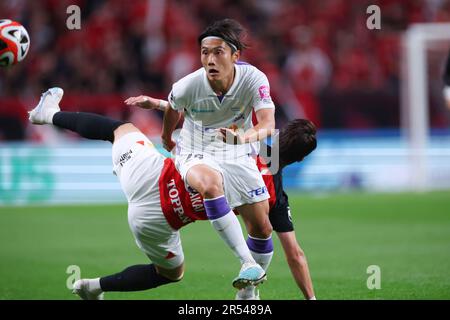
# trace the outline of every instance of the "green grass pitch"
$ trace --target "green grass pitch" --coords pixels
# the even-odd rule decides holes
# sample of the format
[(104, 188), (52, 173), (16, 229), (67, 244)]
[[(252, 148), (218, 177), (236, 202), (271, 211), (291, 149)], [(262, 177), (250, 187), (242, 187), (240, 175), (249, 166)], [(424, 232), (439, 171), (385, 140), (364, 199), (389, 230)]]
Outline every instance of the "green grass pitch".
[[(290, 196), (291, 208), (298, 238), (307, 255), (318, 299), (450, 299), (450, 192), (433, 192), (422, 194), (371, 194), (357, 193), (319, 196), (307, 195)], [(125, 206), (86, 206), (16, 207), (0, 207), (0, 299), (77, 299), (66, 287), (68, 265), (80, 266), (82, 277), (93, 277), (115, 273), (130, 265), (149, 262), (136, 246), (128, 227)], [(181, 282), (146, 291), (133, 293), (107, 293), (105, 299), (233, 299), (235, 292), (230, 283), (239, 270), (238, 262), (214, 232), (208, 222), (197, 222), (181, 230), (186, 263), (185, 278)], [(268, 275), (268, 281), (261, 286), (261, 299), (298, 299), (302, 297), (292, 278), (278, 239), (274, 235), (275, 253)], [(370, 264), (381, 267), (381, 289), (368, 290), (367, 285), (367, 268)]]

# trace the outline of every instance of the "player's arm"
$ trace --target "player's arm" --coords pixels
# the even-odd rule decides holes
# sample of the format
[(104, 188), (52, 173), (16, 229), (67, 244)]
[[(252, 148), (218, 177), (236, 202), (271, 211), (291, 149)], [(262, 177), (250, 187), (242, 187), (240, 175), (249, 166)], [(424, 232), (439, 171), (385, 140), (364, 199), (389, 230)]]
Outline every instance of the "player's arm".
[(157, 109), (164, 112), (162, 134), (161, 136), (163, 145), (166, 150), (171, 151), (175, 145), (175, 143), (172, 139), (172, 134), (176, 127), (180, 118), (181, 114), (177, 111), (171, 107), (169, 102), (165, 100), (153, 98), (153, 97), (141, 95), (136, 97), (130, 97), (123, 102), (129, 106), (134, 106), (139, 107), (145, 109), (153, 110)]
[(275, 129), (275, 109), (261, 109), (255, 112), (258, 123), (252, 128), (246, 131), (243, 136), (244, 143), (249, 143), (262, 140), (271, 135), (273, 130)]
[(222, 136), (222, 140), (227, 143), (234, 144), (250, 143), (262, 140), (271, 135), (275, 128), (275, 107), (270, 94), (270, 86), (266, 75), (259, 71), (254, 71), (252, 76), (254, 80), (251, 90), (253, 96), (252, 97), (251, 104), (255, 113), (258, 123), (254, 126), (243, 133), (237, 132), (232, 129), (222, 128), (220, 130), (220, 135)]
[(273, 109), (261, 109), (255, 112), (258, 124), (248, 130), (242, 134), (231, 129), (225, 128), (221, 128), (220, 132), (222, 136), (222, 140), (227, 143), (234, 144), (239, 144), (250, 143), (262, 140), (271, 135), (273, 130), (275, 129), (275, 116), (274, 118), (275, 110)]
[(219, 130), (222, 141), (226, 143), (233, 144), (239, 144), (250, 143), (262, 140), (271, 135), (275, 127), (274, 109), (261, 109), (256, 112), (256, 116), (258, 124), (243, 133), (241, 133), (233, 128), (232, 129), (226, 128), (220, 128)]
[(172, 139), (172, 134), (175, 129), (177, 125), (181, 115), (178, 111), (174, 109), (173, 109), (169, 103), (164, 112), (163, 125), (161, 138), (162, 138), (163, 145), (166, 150), (171, 151), (175, 145), (175, 143)]
[(125, 104), (129, 106), (133, 106), (151, 110), (156, 109), (163, 111), (167, 109), (168, 105), (167, 101), (160, 99), (158, 99), (148, 96), (141, 95), (136, 97), (131, 97), (125, 100)]

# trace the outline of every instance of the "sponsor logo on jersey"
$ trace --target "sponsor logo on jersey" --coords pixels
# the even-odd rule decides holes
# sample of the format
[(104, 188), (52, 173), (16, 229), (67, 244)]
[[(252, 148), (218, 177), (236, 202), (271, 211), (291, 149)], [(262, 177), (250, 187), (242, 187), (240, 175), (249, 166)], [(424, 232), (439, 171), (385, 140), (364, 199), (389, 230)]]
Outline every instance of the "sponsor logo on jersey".
[(181, 221), (185, 224), (192, 222), (190, 218), (185, 215), (184, 209), (180, 198), (178, 189), (176, 187), (175, 180), (171, 179), (167, 184), (170, 201), (171, 201), (174, 213), (176, 214)]
[(253, 197), (261, 195), (266, 193), (267, 191), (267, 187), (265, 186), (252, 190), (246, 192), (248, 193), (250, 197)]
[(203, 201), (201, 197), (200, 193), (196, 192), (190, 192), (189, 194), (191, 203), (193, 208), (195, 212), (200, 212), (205, 211)]
[(133, 153), (131, 149), (127, 152), (126, 152), (120, 156), (119, 162), (120, 166), (123, 166), (130, 158), (131, 160), (131, 154)]
[(259, 87), (258, 92), (259, 90), (259, 95), (262, 100), (270, 98), (270, 90), (268, 86), (264, 85), (263, 85)]
[(212, 109), (202, 109), (196, 108), (198, 109), (191, 108), (190, 111), (194, 113), (210, 113), (216, 111)]
[(265, 103), (272, 103), (272, 100), (270, 94), (270, 90), (269, 86), (265, 85), (261, 85), (258, 90), (259, 92), (259, 96), (262, 102)]

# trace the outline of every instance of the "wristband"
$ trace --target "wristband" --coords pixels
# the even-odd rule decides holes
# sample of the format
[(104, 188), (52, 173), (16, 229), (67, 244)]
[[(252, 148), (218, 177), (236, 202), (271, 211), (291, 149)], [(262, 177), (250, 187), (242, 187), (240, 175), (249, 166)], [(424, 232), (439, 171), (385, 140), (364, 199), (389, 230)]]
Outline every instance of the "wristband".
[(450, 100), (450, 86), (446, 86), (444, 89), (444, 97), (448, 100)]
[(161, 100), (160, 98), (159, 102), (158, 109), (162, 111), (165, 111), (166, 110), (168, 106), (168, 102), (164, 100)]

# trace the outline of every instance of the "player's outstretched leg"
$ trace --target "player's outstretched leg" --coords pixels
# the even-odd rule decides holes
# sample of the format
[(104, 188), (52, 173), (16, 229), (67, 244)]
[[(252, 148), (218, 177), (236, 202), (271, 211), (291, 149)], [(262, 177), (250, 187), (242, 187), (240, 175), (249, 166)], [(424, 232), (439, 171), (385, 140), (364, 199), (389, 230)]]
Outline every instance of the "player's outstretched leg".
[(90, 279), (81, 279), (75, 282), (73, 286), (73, 293), (78, 295), (82, 300), (103, 300), (103, 292), (122, 292), (139, 291), (151, 289), (167, 284), (177, 282), (181, 280), (183, 275), (183, 266), (180, 266), (172, 270), (176, 271), (179, 270), (179, 272), (174, 272), (178, 275), (175, 279), (170, 279), (160, 274), (154, 264), (148, 264), (144, 265), (137, 265), (131, 266), (118, 273), (100, 278)]
[(45, 124), (52, 124), (58, 127), (74, 131), (84, 138), (96, 140), (114, 141), (114, 131), (120, 126), (126, 123), (126, 122), (116, 120), (92, 113), (78, 112), (66, 112), (60, 111), (59, 103), (64, 95), (63, 89), (55, 87), (50, 89), (43, 93), (38, 104), (33, 110), (29, 112), (29, 119), (31, 123), (40, 125)]

